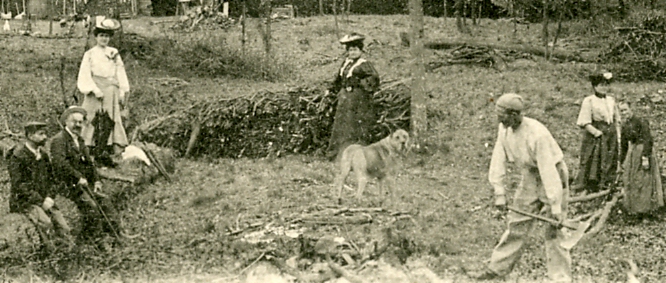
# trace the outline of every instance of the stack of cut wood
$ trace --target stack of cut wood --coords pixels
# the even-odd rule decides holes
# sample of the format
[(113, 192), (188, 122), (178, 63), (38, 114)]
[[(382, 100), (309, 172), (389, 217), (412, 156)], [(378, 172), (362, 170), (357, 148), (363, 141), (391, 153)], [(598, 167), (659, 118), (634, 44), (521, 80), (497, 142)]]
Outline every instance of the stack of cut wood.
[[(337, 100), (337, 94), (323, 92), (322, 88), (308, 87), (306, 88), (295, 88), (280, 92), (262, 91), (251, 95), (200, 102), (180, 112), (145, 123), (137, 128), (139, 133), (132, 136), (164, 146), (173, 148), (186, 155), (202, 153), (218, 157), (263, 157), (271, 155), (278, 156), (287, 153), (316, 153), (327, 146), (334, 117)], [(374, 139), (379, 140), (398, 128), (409, 129), (410, 104), (409, 91), (405, 84), (408, 80), (386, 82), (374, 96), (380, 118), (374, 130)]]
[(183, 31), (191, 31), (197, 29), (205, 29), (209, 30), (216, 29), (226, 29), (234, 25), (235, 21), (231, 18), (228, 17), (221, 12), (219, 12), (219, 4), (215, 5), (210, 5), (198, 6), (188, 11), (186, 15), (182, 16), (178, 22), (172, 26), (172, 29)]

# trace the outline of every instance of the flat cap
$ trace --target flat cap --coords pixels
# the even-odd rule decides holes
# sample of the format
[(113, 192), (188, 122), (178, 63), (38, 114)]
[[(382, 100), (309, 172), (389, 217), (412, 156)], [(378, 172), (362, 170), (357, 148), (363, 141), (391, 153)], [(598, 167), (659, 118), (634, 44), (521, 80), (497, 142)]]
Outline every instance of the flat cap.
[(500, 108), (509, 110), (522, 111), (524, 108), (524, 103), (523, 99), (520, 95), (513, 93), (506, 93), (501, 96), (496, 102), (496, 106)]
[(87, 115), (87, 111), (83, 108), (79, 106), (74, 106), (76, 105), (72, 106), (71, 106), (64, 111), (61, 115), (60, 117), (60, 121), (63, 125), (64, 124), (66, 119), (72, 114), (75, 113), (79, 113), (83, 115), (84, 117)]
[(37, 131), (46, 127), (47, 125), (46, 123), (35, 121), (31, 121), (33, 122), (29, 122), (24, 125), (24, 131), (27, 133), (33, 133)]

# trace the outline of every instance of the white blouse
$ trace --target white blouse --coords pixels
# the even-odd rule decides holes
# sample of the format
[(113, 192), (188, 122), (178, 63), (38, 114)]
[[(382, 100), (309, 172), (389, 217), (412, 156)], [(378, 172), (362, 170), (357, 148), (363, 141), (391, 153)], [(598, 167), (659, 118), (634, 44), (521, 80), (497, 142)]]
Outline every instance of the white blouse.
[(595, 121), (603, 121), (609, 124), (613, 123), (615, 119), (618, 114), (615, 108), (616, 107), (614, 98), (610, 96), (606, 96), (605, 98), (601, 98), (595, 95), (590, 95), (583, 100), (577, 121), (578, 126), (582, 127)]
[(118, 52), (118, 50), (112, 47), (104, 47), (96, 46), (84, 53), (78, 76), (77, 87), (81, 92), (86, 94), (99, 89), (93, 80), (93, 76), (115, 79), (118, 83), (120, 91), (125, 92), (129, 92), (129, 84), (123, 62)]

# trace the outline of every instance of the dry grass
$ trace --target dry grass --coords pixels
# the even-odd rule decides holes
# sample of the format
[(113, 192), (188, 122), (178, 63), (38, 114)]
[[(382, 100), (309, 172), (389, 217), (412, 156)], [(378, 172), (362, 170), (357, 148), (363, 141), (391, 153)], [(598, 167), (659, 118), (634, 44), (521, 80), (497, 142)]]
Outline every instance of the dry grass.
[[(409, 162), (397, 182), (403, 196), (397, 209), (412, 211), (417, 224), (377, 222), (368, 225), (312, 228), (312, 233), (340, 235), (361, 242), (381, 238), (382, 229), (388, 227), (397, 229), (414, 243), (415, 257), (421, 257), (439, 274), (460, 282), (466, 282), (459, 268), (478, 267), (488, 258), (505, 225), (490, 207), (492, 192), (486, 178), (496, 127), (490, 96), (512, 91), (522, 94), (529, 102), (528, 116), (541, 120), (551, 131), (563, 148), (571, 169), (576, 169), (579, 134), (575, 122), (580, 100), (592, 91), (584, 75), (596, 66), (573, 63), (554, 64), (536, 59), (512, 61), (504, 71), (471, 66), (452, 66), (427, 74), (428, 106), (442, 110), (444, 115), (434, 120), (430, 139), (442, 149), (427, 158), (419, 157)], [(158, 181), (129, 202), (123, 216), (130, 232), (143, 234), (104, 260), (116, 264), (113, 268), (81, 264), (70, 279), (131, 278), (137, 282), (154, 282), (167, 277), (184, 282), (202, 282), (195, 278), (206, 273), (228, 275), (239, 271), (261, 252), (225, 235), (227, 227), (259, 221), (280, 223), (289, 217), (314, 207), (332, 205), (331, 185), (336, 169), (333, 164), (305, 156), (291, 156), (278, 159), (218, 159), (180, 160), (175, 183)], [(138, 96), (133, 104), (134, 124), (166, 114), (195, 100), (242, 95), (261, 89), (281, 89), (289, 85), (315, 84), (328, 79), (338, 66), (342, 52), (330, 17), (292, 19), (274, 24), (275, 54), (296, 66), (294, 74), (278, 83), (257, 82), (224, 78), (189, 78), (190, 85), (174, 88), (148, 85), (149, 78), (169, 74), (142, 66), (141, 61), (127, 61), (131, 82)], [(663, 235), (663, 226), (660, 221), (650, 219), (632, 225), (626, 217), (615, 215), (607, 230), (598, 235), (595, 241), (573, 250), (575, 275), (583, 282), (605, 282), (623, 280), (622, 273), (611, 259), (632, 256), (637, 262), (650, 282), (658, 282), (663, 275), (665, 242), (652, 236)], [(351, 16), (352, 23), (342, 23), (340, 33), (354, 30), (364, 32), (373, 44), (368, 47), (368, 58), (374, 62), (384, 80), (408, 76), (409, 52), (400, 43), (398, 33), (409, 28), (406, 16)], [(30, 72), (13, 71), (2, 76), (2, 85), (13, 85), (10, 126), (17, 131), (19, 122), (31, 118), (52, 118), (56, 110), (50, 110), (60, 99), (53, 69), (30, 68)], [(507, 22), (483, 20), (480, 26), (474, 29), (474, 38), (497, 41), (537, 43), (538, 26), (521, 26), (517, 35), (512, 34), (513, 26)], [(529, 240), (531, 245), (510, 279), (534, 283), (546, 273), (540, 235)], [(61, 41), (38, 41), (33, 52), (23, 50), (30, 39), (2, 38), (0, 42), (15, 53), (2, 55), (3, 60), (32, 57), (48, 62), (48, 46), (69, 51)], [(426, 33), (430, 39), (460, 37), (452, 20), (427, 18)], [(636, 98), (660, 88), (660, 84), (619, 84), (630, 96)], [(250, 27), (247, 52), (259, 51), (263, 48), (257, 29)], [(375, 187), (371, 185), (366, 199), (350, 203), (356, 206), (373, 206), (379, 204)], [(228, 47), (240, 48), (239, 28), (226, 34)], [(24, 278), (31, 265), (14, 271), (16, 278)], [(73, 86), (75, 66), (70, 65), (67, 86)], [(73, 48), (70, 59), (74, 63), (83, 51)], [(658, 132), (657, 148), (662, 148), (664, 133)], [(10, 66), (21, 66), (17, 61)]]

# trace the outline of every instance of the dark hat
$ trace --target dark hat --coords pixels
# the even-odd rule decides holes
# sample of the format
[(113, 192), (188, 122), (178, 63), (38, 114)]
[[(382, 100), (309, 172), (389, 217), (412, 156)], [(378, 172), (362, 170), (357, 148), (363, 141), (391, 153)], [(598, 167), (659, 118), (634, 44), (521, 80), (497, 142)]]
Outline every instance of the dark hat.
[(77, 106), (73, 105), (75, 106), (71, 106), (64, 111), (61, 115), (60, 117), (60, 121), (63, 125), (64, 124), (66, 119), (71, 115), (74, 113), (79, 113), (83, 115), (84, 117), (87, 115), (87, 111), (83, 108), (79, 106)]
[(24, 130), (26, 134), (34, 133), (41, 129), (45, 128), (47, 125), (46, 123), (35, 121), (31, 122), (29, 122), (24, 125)]
[(496, 105), (498, 107), (507, 110), (522, 111), (524, 108), (524, 103), (523, 99), (520, 95), (513, 93), (508, 93), (504, 94), (497, 100)]
[(342, 44), (348, 44), (353, 42), (362, 41), (366, 38), (362, 35), (355, 32), (351, 32), (353, 33), (346, 35), (338, 41)]
[(118, 30), (121, 26), (120, 22), (117, 20), (111, 18), (107, 18), (104, 16), (96, 16), (95, 19), (95, 29), (103, 31), (113, 31)]
[(589, 76), (589, 79), (593, 87), (594, 87), (600, 84), (609, 84), (611, 83), (613, 78), (613, 74), (610, 72), (599, 72), (601, 73), (596, 73)]

